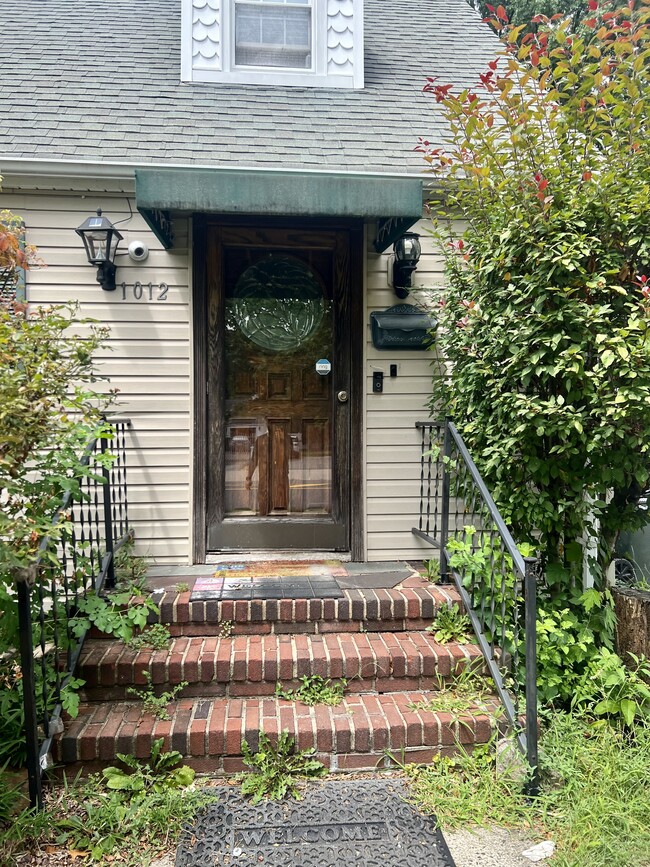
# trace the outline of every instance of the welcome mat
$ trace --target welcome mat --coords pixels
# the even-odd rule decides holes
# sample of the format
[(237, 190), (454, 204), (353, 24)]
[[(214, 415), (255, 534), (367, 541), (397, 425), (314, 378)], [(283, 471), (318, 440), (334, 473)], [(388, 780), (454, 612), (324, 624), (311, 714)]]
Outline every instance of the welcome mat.
[(176, 855), (176, 867), (214, 867), (218, 865), (264, 865), (268, 867), (369, 867), (456, 867), (434, 817), (421, 815), (406, 801), (407, 791), (402, 781), (382, 780), (329, 781), (305, 785), (303, 801), (263, 802), (255, 807), (243, 798), (237, 787), (219, 787), (214, 789), (218, 802), (208, 806), (182, 838)]
[(195, 582), (191, 596), (191, 601), (227, 600), (321, 598), (342, 598), (344, 595), (335, 578), (348, 575), (339, 560), (302, 562), (296, 561), (257, 561), (220, 564), (212, 576), (199, 576)]

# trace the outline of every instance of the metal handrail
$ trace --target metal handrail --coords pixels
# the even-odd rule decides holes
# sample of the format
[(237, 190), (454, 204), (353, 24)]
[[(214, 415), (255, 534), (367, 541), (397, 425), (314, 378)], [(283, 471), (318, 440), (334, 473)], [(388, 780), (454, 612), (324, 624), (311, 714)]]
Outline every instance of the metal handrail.
[[(534, 795), (538, 789), (538, 716), (537, 712), (536, 611), (537, 577), (540, 567), (539, 560), (522, 556), (463, 439), (452, 420), (417, 422), (422, 444), (419, 522), (413, 533), (440, 551), (440, 573), (442, 581), (453, 580), (466, 611), (517, 743), (530, 768), (529, 792)], [(467, 516), (478, 518), (481, 526), (476, 534), (483, 545), (488, 538), (490, 556), (488, 586), (476, 586), (474, 574), (466, 575), (450, 565), (455, 552), (449, 548), (452, 493), (453, 485), (455, 508), (452, 536), (467, 533), (463, 525)], [(519, 713), (520, 654), (524, 655), (524, 674), (525, 726)], [(510, 561), (513, 581), (511, 596), (507, 598), (508, 574), (507, 557)], [(506, 616), (513, 617), (508, 626), (514, 635), (510, 643), (506, 638)], [(523, 603), (523, 643), (521, 637), (522, 627), (519, 609)], [(435, 436), (442, 441), (442, 448), (431, 442)], [(499, 556), (495, 557), (494, 540), (498, 540)], [(501, 623), (500, 641), (495, 631), (500, 619)], [(473, 553), (480, 549), (472, 546)]]
[[(67, 490), (52, 517), (51, 527), (59, 525), (63, 516), (70, 517), (72, 528), (70, 534), (63, 530), (60, 535), (48, 534), (39, 543), (37, 557), (30, 572), (34, 580), (33, 587), (25, 580), (17, 580), (17, 595), (25, 725), (26, 761), (30, 800), (33, 807), (41, 809), (43, 804), (42, 779), (54, 735), (61, 729), (62, 692), (75, 673), (86, 637), (86, 632), (76, 639), (71, 635), (70, 624), (80, 592), (84, 595), (91, 589), (98, 592), (115, 584), (114, 555), (129, 537), (125, 432), (132, 422), (127, 418), (111, 418), (103, 420), (113, 428), (117, 454), (115, 463), (112, 467), (102, 466), (101, 476), (78, 475), (79, 484), (87, 483), (89, 492), (76, 498), (72, 491)], [(40, 645), (42, 719), (39, 713), (36, 688), (34, 625), (32, 618), (33, 604), (41, 626)], [(110, 439), (105, 430), (88, 443), (79, 461), (86, 468), (95, 454), (108, 452)], [(44, 652), (45, 604), (47, 598), (53, 615), (54, 652)], [(43, 562), (45, 553), (56, 543), (60, 573), (52, 577), (51, 586), (47, 582), (47, 567)], [(85, 572), (82, 588), (77, 585), (77, 567), (88, 545), (90, 549), (90, 573)], [(48, 655), (54, 659), (50, 672), (54, 678), (54, 692), (48, 693)], [(59, 666), (59, 656), (65, 651), (67, 661), (66, 669), (62, 672)], [(66, 613), (58, 610), (62, 600)], [(100, 498), (103, 516), (100, 520)], [(33, 598), (34, 588), (38, 598)]]

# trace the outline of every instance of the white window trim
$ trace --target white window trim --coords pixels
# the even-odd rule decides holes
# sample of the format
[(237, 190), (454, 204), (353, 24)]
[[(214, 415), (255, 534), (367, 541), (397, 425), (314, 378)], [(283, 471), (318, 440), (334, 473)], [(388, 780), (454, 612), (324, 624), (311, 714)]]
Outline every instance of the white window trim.
[(260, 69), (241, 67), (233, 68), (234, 52), (234, 32), (231, 0), (221, 0), (221, 64), (219, 69), (195, 66), (193, 60), (193, 9), (192, 0), (182, 0), (181, 44), (181, 80), (185, 82), (198, 82), (236, 84), (251, 84), (310, 88), (314, 87), (359, 89), (364, 87), (363, 14), (363, 0), (354, 0), (354, 28), (353, 73), (345, 75), (327, 73), (327, 0), (312, 0), (313, 71), (285, 69), (278, 67)]

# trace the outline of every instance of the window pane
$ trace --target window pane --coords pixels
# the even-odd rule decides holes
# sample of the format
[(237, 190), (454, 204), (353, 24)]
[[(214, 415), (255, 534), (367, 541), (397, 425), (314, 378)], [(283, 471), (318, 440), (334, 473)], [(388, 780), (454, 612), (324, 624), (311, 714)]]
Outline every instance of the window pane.
[(235, 65), (240, 66), (266, 66), (290, 68), (311, 68), (311, 8), (305, 4), (293, 5), (276, 3), (272, 6), (259, 3), (235, 3)]

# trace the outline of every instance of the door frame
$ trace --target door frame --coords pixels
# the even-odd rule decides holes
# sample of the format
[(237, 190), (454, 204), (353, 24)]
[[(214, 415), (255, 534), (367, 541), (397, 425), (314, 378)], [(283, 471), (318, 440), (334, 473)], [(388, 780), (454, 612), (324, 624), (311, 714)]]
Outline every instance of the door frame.
[(192, 560), (199, 565), (206, 561), (208, 425), (209, 320), (208, 300), (209, 296), (208, 275), (216, 275), (216, 261), (210, 269), (206, 257), (216, 255), (216, 248), (208, 249), (207, 237), (209, 225), (252, 227), (280, 229), (329, 230), (342, 230), (349, 233), (350, 257), (350, 443), (350, 554), (353, 561), (364, 560), (363, 422), (364, 398), (363, 358), (365, 337), (363, 316), (364, 304), (364, 228), (362, 220), (291, 218), (265, 218), (194, 214), (192, 229), (192, 293), (193, 411), (193, 447)]

